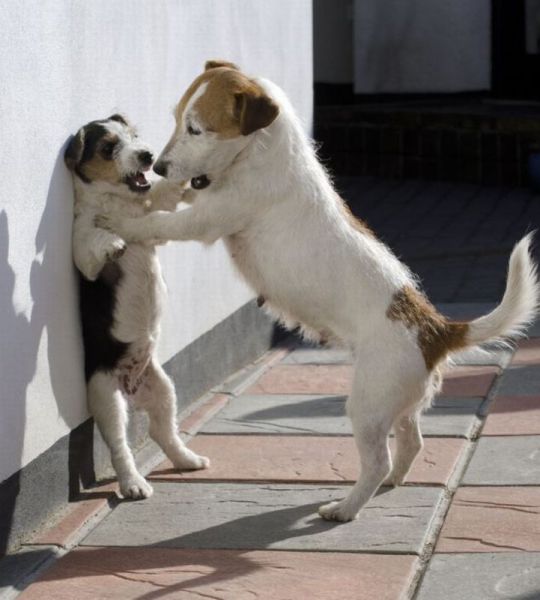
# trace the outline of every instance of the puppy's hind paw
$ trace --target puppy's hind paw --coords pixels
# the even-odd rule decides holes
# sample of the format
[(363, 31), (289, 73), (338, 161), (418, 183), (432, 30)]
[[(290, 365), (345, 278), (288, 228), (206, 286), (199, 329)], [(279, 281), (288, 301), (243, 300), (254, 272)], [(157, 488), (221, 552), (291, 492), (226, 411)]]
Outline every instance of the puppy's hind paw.
[(153, 488), (141, 475), (137, 474), (119, 482), (120, 486), (120, 491), (123, 497), (127, 499), (137, 500), (151, 497), (153, 493)]
[(199, 470), (208, 468), (210, 465), (210, 459), (204, 456), (199, 455), (185, 448), (177, 459), (173, 461), (175, 468), (182, 470)]

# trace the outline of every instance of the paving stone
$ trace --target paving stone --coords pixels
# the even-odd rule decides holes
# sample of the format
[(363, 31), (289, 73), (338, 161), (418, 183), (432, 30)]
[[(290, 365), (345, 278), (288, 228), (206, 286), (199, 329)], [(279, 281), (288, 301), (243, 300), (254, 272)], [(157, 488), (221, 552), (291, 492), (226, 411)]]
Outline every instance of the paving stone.
[(486, 396), (499, 372), (499, 368), (492, 366), (483, 366), (471, 367), (461, 366), (456, 367), (445, 373), (442, 391), (442, 394), (448, 396)]
[(489, 406), (487, 419), (482, 431), (482, 436), (501, 435), (540, 435), (540, 395), (535, 396), (497, 396)]
[(335, 348), (301, 347), (288, 354), (283, 360), (281, 364), (352, 364), (352, 355), (348, 350)]
[(540, 338), (529, 339), (521, 341), (512, 360), (512, 366), (523, 365), (540, 365)]
[[(198, 471), (180, 472), (174, 469), (170, 461), (165, 461), (151, 474), (150, 479), (183, 481), (208, 480), (212, 481), (229, 480), (259, 482), (353, 482), (357, 479), (359, 471), (358, 453), (352, 437), (266, 436), (203, 436), (195, 437), (188, 446), (198, 453), (211, 457), (211, 468)], [(422, 451), (415, 461), (405, 483), (440, 485), (447, 484), (467, 443), (463, 440), (448, 438), (428, 438)], [(395, 443), (391, 440), (392, 450)]]
[[(290, 434), (352, 435), (352, 431), (349, 418), (345, 414), (345, 396), (287, 395), (276, 395), (239, 396), (233, 400), (215, 417), (202, 428), (202, 433), (239, 434), (273, 433)], [(478, 420), (475, 415), (483, 400), (478, 398), (436, 398), (433, 408), (428, 409), (422, 416), (421, 425), (422, 432), (426, 435), (461, 437), (470, 437), (478, 425)]]
[(517, 551), (540, 552), (540, 529), (538, 525), (540, 513), (540, 487), (462, 487), (457, 490), (439, 536), (436, 552), (444, 553), (491, 552)]
[(0, 598), (14, 598), (18, 593), (35, 575), (45, 568), (55, 560), (57, 556), (57, 549), (52, 546), (26, 546), (17, 552), (3, 557), (0, 561)]
[(499, 553), (435, 555), (429, 565), (416, 600), (462, 600), (466, 599), (477, 600), (534, 600), (540, 598), (540, 553), (525, 553), (507, 552)]
[(281, 364), (266, 371), (257, 382), (246, 390), (245, 394), (336, 394), (349, 394), (352, 384), (352, 367), (343, 365), (285, 365)]
[(481, 438), (463, 479), (463, 485), (540, 485), (540, 436), (516, 436), (512, 437), (489, 437)]
[(512, 366), (504, 371), (498, 391), (498, 395), (513, 395), (517, 396), (538, 395), (540, 391), (540, 366)]
[(98, 599), (121, 600), (128, 598), (172, 598), (176, 599), (209, 598), (224, 600), (255, 598), (262, 600), (288, 600), (292, 598), (322, 600), (397, 600), (405, 597), (414, 575), (418, 559), (411, 556), (393, 556), (343, 553), (281, 552), (231, 550), (189, 550), (168, 548), (81, 548), (64, 557), (38, 582), (29, 587), (19, 598), (26, 600), (42, 600), (52, 598), (56, 600), (94, 600)]
[(323, 520), (315, 513), (320, 504), (344, 497), (347, 490), (344, 486), (264, 485), (209, 483), (158, 483), (154, 483), (154, 495), (146, 502), (124, 502), (83, 541), (84, 546), (132, 546), (151, 545), (180, 548), (321, 550), (328, 551), (352, 551), (406, 553), (420, 553), (430, 533), (432, 521), (442, 499), (443, 490), (439, 488), (406, 486), (384, 491), (370, 501), (356, 521), (345, 524), (337, 524)]
[[(285, 365), (281, 364), (270, 369), (261, 376), (259, 380), (245, 391), (246, 394), (330, 394), (336, 395), (347, 394), (351, 391), (353, 370), (350, 365)], [(496, 376), (499, 372), (499, 368), (492, 366), (476, 366), (474, 367), (455, 367), (445, 374), (442, 394), (456, 396), (486, 396)]]

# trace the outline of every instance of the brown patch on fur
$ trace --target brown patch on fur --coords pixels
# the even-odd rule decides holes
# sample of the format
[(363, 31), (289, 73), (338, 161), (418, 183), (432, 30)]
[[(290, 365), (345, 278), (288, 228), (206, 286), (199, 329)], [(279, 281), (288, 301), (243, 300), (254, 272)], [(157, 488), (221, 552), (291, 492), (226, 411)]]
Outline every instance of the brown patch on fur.
[(217, 133), (220, 139), (228, 139), (251, 133), (256, 130), (268, 126), (277, 116), (279, 109), (259, 85), (234, 68), (226, 66), (217, 66), (207, 70), (194, 80), (180, 101), (176, 109), (177, 131), (183, 126), (182, 121), (183, 114), (189, 101), (200, 85), (207, 83), (207, 87), (204, 93), (194, 104), (194, 108), (207, 129)]
[(205, 71), (216, 68), (224, 67), (236, 70), (239, 70), (239, 67), (235, 64), (231, 62), (219, 59), (212, 59), (205, 62)]
[(469, 328), (469, 324), (465, 322), (451, 322), (439, 313), (423, 294), (411, 286), (405, 286), (395, 294), (386, 314), (393, 321), (399, 320), (408, 328), (416, 327), (418, 331), (418, 344), (425, 360), (426, 367), (431, 371), (448, 353), (467, 347), (466, 339)]
[(91, 181), (105, 181), (111, 183), (118, 183), (122, 181), (122, 177), (118, 169), (114, 160), (106, 160), (101, 154), (99, 149), (109, 142), (115, 142), (117, 138), (113, 135), (105, 135), (99, 144), (92, 158), (81, 165), (80, 169), (83, 175)]

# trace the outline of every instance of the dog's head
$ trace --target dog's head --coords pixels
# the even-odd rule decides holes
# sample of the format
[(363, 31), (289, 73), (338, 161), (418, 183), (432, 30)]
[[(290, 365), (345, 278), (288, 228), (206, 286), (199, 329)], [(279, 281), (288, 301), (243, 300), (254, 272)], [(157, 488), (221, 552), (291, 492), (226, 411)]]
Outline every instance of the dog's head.
[(151, 168), (154, 158), (149, 148), (139, 140), (135, 130), (122, 115), (115, 114), (106, 119), (93, 121), (80, 128), (78, 132), (71, 138), (64, 155), (66, 166), (85, 184), (96, 186), (108, 191), (113, 190), (123, 193), (143, 194), (150, 190), (151, 184), (143, 174)]
[(175, 111), (176, 126), (173, 135), (161, 154), (154, 168), (157, 173), (176, 181), (211, 176), (225, 171), (250, 141), (253, 134), (271, 124), (278, 116), (279, 108), (266, 93), (260, 84), (244, 75), (234, 64), (222, 61), (208, 61), (202, 74), (194, 80), (178, 104)]

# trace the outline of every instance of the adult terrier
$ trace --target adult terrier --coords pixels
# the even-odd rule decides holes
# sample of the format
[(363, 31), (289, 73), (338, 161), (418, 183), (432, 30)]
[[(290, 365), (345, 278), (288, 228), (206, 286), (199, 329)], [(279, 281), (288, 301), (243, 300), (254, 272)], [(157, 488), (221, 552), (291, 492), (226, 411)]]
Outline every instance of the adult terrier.
[[(437, 312), (423, 295), (413, 275), (363, 223), (355, 219), (335, 191), (284, 92), (268, 80), (249, 78), (230, 63), (210, 61), (181, 99), (176, 110), (176, 128), (154, 168), (172, 181), (192, 180), (200, 190), (194, 193), (190, 209), (174, 214), (155, 213), (136, 219), (111, 214), (98, 219), (98, 223), (131, 242), (155, 238), (174, 240), (198, 240), (210, 244), (223, 237), (239, 272), (285, 323), (301, 324), (312, 335), (343, 340), (353, 348), (355, 365), (353, 389), (347, 404), (361, 463), (361, 475), (346, 499), (320, 507), (322, 517), (346, 522), (354, 518), (383, 482), (398, 485), (403, 481), (422, 446), (418, 417), (440, 386), (440, 366), (455, 352), (490, 341), (500, 341), (517, 334), (532, 320), (538, 308), (539, 286), (529, 253), (530, 235), (519, 242), (511, 254), (506, 292), (500, 305), (487, 315), (469, 322), (451, 322)], [(394, 429), (397, 448), (392, 461), (387, 440)]]
[(150, 240), (127, 244), (117, 235), (95, 227), (93, 218), (99, 213), (117, 217), (138, 217), (155, 210), (174, 211), (182, 196), (179, 186), (162, 181), (152, 185), (143, 174), (152, 167), (153, 156), (148, 147), (139, 140), (133, 127), (121, 115), (113, 115), (107, 119), (90, 122), (79, 130), (69, 143), (65, 153), (65, 163), (73, 174), (75, 197), (73, 235), (73, 259), (80, 273), (80, 302), (89, 408), (111, 453), (112, 463), (117, 474), (122, 495), (133, 499), (150, 497), (153, 489), (137, 470), (127, 439), (127, 402), (131, 400), (136, 407), (146, 410), (149, 416), (149, 434), (178, 469), (199, 469), (208, 466), (209, 460), (190, 451), (178, 436), (176, 418), (176, 397), (173, 384), (158, 362), (156, 352), (162, 297), (165, 291), (154, 241)]

